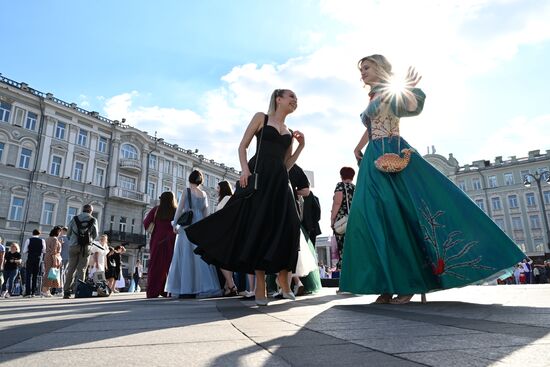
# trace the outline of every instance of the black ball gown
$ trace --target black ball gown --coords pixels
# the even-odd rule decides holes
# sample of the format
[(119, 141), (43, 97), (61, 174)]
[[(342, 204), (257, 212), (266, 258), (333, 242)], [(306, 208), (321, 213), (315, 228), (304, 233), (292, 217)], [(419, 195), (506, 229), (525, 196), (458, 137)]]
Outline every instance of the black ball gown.
[(262, 270), (268, 273), (275, 273), (284, 270), (295, 271), (299, 248), (300, 222), (296, 209), (287, 169), (284, 160), (285, 154), (292, 141), (291, 134), (280, 134), (276, 128), (267, 124), (267, 115), (263, 127), (256, 135), (258, 142), (263, 131), (259, 152), (248, 163), (252, 173), (257, 158), (258, 188), (250, 198), (234, 195), (222, 209), (185, 229), (187, 238), (198, 247), (194, 250), (206, 262), (231, 271), (252, 273), (256, 270)]

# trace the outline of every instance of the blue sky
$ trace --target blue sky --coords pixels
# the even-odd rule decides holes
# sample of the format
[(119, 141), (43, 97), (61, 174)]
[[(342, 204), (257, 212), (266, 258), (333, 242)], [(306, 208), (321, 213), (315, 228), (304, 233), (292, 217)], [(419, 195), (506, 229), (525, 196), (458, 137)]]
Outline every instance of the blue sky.
[(418, 117), (402, 120), (401, 134), (423, 154), (431, 144), (445, 157), (452, 152), (462, 165), (480, 159), (493, 160), (495, 156), (526, 156), (530, 149), (550, 150), (550, 109), (548, 99), (550, 44), (550, 0), (461, 0), (379, 1), (357, 0), (201, 1), (55, 1), (22, 0), (2, 3), (0, 74), (17, 81), (27, 82), (30, 86), (113, 119), (126, 118), (128, 123), (186, 148), (198, 148), (204, 156), (239, 168), (236, 149), (245, 127), (255, 111), (266, 111), (269, 95), (274, 88), (291, 88), (298, 94), (299, 109), (286, 120), (289, 127), (302, 130), (306, 137), (306, 147), (298, 164), (315, 172), (315, 191), (323, 205), (323, 229), (327, 229), (332, 194), (341, 165), (355, 165), (352, 152), (363, 129), (357, 117), (367, 104), (367, 92), (360, 83), (355, 63), (359, 58), (374, 53), (384, 53), (393, 64), (395, 73), (404, 72), (409, 65), (415, 65), (423, 76), (420, 85), (428, 96), (424, 112)]

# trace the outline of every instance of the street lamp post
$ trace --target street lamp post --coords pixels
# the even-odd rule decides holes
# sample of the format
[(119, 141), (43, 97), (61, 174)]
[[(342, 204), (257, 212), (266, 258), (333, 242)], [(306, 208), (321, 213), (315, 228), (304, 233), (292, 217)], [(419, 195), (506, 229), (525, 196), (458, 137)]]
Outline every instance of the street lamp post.
[(542, 189), (541, 185), (541, 181), (545, 181), (546, 183), (550, 183), (550, 171), (546, 170), (541, 171), (543, 172), (536, 171), (534, 174), (528, 173), (524, 176), (524, 187), (530, 187), (531, 183), (528, 177), (530, 177), (536, 182), (538, 189), (539, 194), (540, 204), (542, 208), (542, 213), (544, 221), (546, 233), (546, 244), (547, 248), (545, 249), (545, 253), (550, 252), (550, 228), (548, 222)]

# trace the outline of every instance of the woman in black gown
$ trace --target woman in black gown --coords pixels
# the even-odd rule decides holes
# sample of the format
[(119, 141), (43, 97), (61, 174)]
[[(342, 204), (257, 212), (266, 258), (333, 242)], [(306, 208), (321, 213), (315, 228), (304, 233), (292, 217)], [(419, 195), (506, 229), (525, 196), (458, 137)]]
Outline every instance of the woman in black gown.
[[(197, 245), (196, 251), (206, 262), (231, 271), (255, 273), (256, 277), (255, 299), (258, 305), (267, 305), (265, 282), (265, 273), (279, 273), (279, 282), (283, 287), (283, 298), (294, 299), (287, 280), (289, 271), (295, 270), (299, 248), (300, 222), (294, 203), (294, 198), (288, 179), (288, 171), (295, 163), (305, 144), (302, 132), (289, 130), (285, 124), (285, 118), (297, 108), (297, 96), (290, 90), (278, 89), (272, 92), (268, 114), (259, 112), (254, 115), (245, 132), (238, 150), (242, 172), (238, 184), (242, 187), (246, 187), (255, 166), (258, 177), (258, 189), (250, 196), (246, 197), (236, 192), (223, 209), (186, 228), (187, 235), (191, 242)], [(247, 163), (247, 149), (255, 135), (257, 142), (257, 154)], [(293, 151), (293, 139), (297, 139), (298, 147)]]

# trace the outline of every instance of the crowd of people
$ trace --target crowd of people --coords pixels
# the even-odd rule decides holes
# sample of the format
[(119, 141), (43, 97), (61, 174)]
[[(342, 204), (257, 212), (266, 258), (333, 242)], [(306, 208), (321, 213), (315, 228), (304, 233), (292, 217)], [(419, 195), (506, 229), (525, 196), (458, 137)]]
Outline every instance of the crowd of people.
[[(369, 102), (360, 117), (365, 129), (353, 151), (359, 167), (354, 186), (355, 169), (343, 166), (334, 193), (330, 221), (338, 247), (339, 261), (333, 272), (340, 273), (339, 293), (376, 294), (378, 304), (405, 304), (416, 294), (463, 286), (485, 279), (521, 261), (526, 257), (504, 232), (452, 182), (418, 154), (400, 134), (400, 118), (420, 115), (427, 96), (417, 86), (422, 77), (410, 67), (401, 90), (394, 90), (392, 66), (383, 55), (370, 55), (359, 60), (357, 66), (364, 84), (369, 90)], [(244, 133), (238, 149), (241, 173), (234, 190), (230, 183), (223, 181), (218, 186), (218, 204), (214, 213), (209, 214), (207, 193), (202, 189), (203, 174), (197, 169), (188, 176), (188, 186), (177, 202), (172, 192), (162, 192), (158, 206), (154, 206), (142, 223), (151, 234), (148, 272), (147, 297), (210, 297), (243, 295), (253, 297), (258, 306), (269, 305), (268, 295), (294, 300), (295, 296), (320, 289), (321, 272), (326, 277), (327, 269), (318, 267), (314, 247), (320, 213), (319, 202), (311, 191), (307, 177), (296, 163), (305, 146), (305, 134), (287, 127), (287, 119), (298, 107), (297, 94), (290, 89), (275, 89), (271, 95), (267, 113), (258, 112), (253, 116)], [(65, 299), (71, 297), (76, 279), (84, 279), (86, 274), (104, 272), (109, 286), (114, 289), (120, 276), (122, 247), (109, 248), (106, 237), (101, 237), (98, 245), (91, 245), (89, 240), (97, 238), (98, 230), (90, 205), (85, 205), (81, 214), (74, 217), (67, 229), (68, 253), (63, 291)], [(23, 252), (27, 254), (26, 292), (34, 293), (42, 253), (46, 272), (64, 265), (63, 240), (59, 241), (59, 229), (54, 228), (46, 242), (37, 235), (25, 242)], [(22, 263), (16, 246), (12, 246), (4, 261), (8, 282), (5, 290), (13, 289), (13, 271)], [(530, 282), (547, 274), (548, 264), (543, 267), (523, 263), (516, 269)], [(42, 294), (62, 286), (48, 275), (48, 281), (42, 283)], [(255, 137), (256, 153), (249, 159), (246, 151)], [(137, 265), (133, 274), (137, 289), (142, 270)]]

